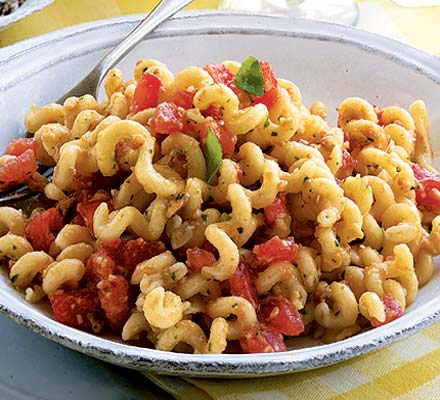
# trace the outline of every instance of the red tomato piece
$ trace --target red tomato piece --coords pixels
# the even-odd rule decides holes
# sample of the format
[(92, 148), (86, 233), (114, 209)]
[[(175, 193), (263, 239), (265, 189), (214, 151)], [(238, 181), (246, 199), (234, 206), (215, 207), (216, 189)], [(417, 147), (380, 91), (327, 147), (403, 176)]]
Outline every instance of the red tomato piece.
[(195, 93), (189, 91), (183, 90), (176, 90), (173, 95), (173, 103), (180, 107), (184, 108), (186, 110), (193, 108), (193, 100)]
[(136, 87), (134, 94), (133, 100), (130, 111), (133, 113), (136, 113), (143, 110), (157, 106), (159, 102), (159, 96), (161, 92), (165, 88), (160, 78), (146, 71), (142, 76)]
[(276, 331), (262, 323), (257, 322), (244, 330), (240, 339), (240, 344), (244, 352), (249, 353), (257, 353), (280, 352), (289, 350), (284, 342), (282, 334)]
[(235, 272), (229, 281), (230, 285), (230, 291), (231, 295), (235, 296), (239, 296), (244, 298), (250, 302), (255, 309), (258, 305), (258, 296), (256, 288), (253, 280), (251, 276), (252, 271), (250, 269), (248, 265), (244, 263), (240, 263)]
[(254, 246), (253, 252), (256, 257), (258, 262), (264, 265), (268, 265), (273, 263), (282, 261), (291, 262), (291, 263), (295, 261), (297, 256), (298, 250), (298, 245), (294, 241), (294, 237), (288, 237), (284, 239), (280, 239), (277, 235), (265, 242), (259, 245)]
[(48, 252), (49, 248), (55, 237), (53, 232), (61, 229), (64, 225), (62, 216), (57, 209), (58, 208), (53, 207), (33, 217), (25, 226), (25, 235), (31, 244), (34, 250), (42, 250)]
[(419, 183), (419, 187), (416, 188), (416, 199), (419, 204), (427, 206), (440, 206), (440, 177), (423, 168), (417, 164), (413, 164), (412, 169), (415, 177)]
[(382, 299), (385, 308), (385, 312), (386, 316), (385, 321), (381, 322), (374, 318), (372, 318), (370, 322), (373, 327), (377, 327), (383, 325), (392, 321), (400, 317), (403, 313), (402, 308), (399, 302), (390, 294), (386, 294)]
[(83, 217), (86, 227), (88, 228), (91, 235), (94, 236), (93, 225), (93, 217), (96, 210), (101, 203), (101, 201), (91, 201), (93, 202), (83, 203), (79, 203), (77, 206), (77, 212)]
[(220, 107), (212, 105), (211, 105), (206, 109), (201, 111), (202, 115), (206, 117), (211, 117), (216, 120), (222, 120), (223, 118), (223, 111)]
[(260, 103), (265, 105), (269, 110), (278, 99), (279, 95), (279, 86), (271, 65), (268, 61), (260, 61), (260, 64), (262, 71), (264, 79), (264, 95), (254, 98), (254, 104)]
[(184, 124), (182, 115), (175, 104), (171, 103), (163, 102), (157, 106), (154, 112), (152, 120), (150, 125), (152, 129), (155, 133), (164, 134), (172, 134), (177, 132), (182, 131)]
[(37, 166), (35, 156), (33, 150), (27, 148), (24, 152), (5, 164), (4, 166), (0, 167), (0, 190), (4, 190), (14, 185), (23, 183), (28, 178), (32, 176), (37, 170)]
[(108, 279), (100, 281), (97, 285), (99, 298), (102, 307), (105, 312), (107, 318), (114, 329), (120, 331), (130, 315), (130, 306), (129, 283), (125, 278), (119, 275), (110, 275)]
[(351, 156), (351, 154), (345, 149), (343, 150), (342, 159), (342, 164), (341, 168), (345, 168), (347, 167), (355, 169), (359, 164), (359, 160), (358, 160)]
[(87, 331), (91, 331), (93, 327), (89, 317), (99, 310), (99, 300), (96, 290), (87, 289), (75, 290), (67, 292), (56, 293), (49, 295), (54, 317), (57, 321), (66, 325), (79, 329)]
[(32, 150), (35, 154), (39, 146), (39, 144), (35, 139), (31, 138), (19, 138), (21, 139), (14, 140), (10, 142), (6, 148), (5, 153), (5, 154), (18, 156), (19, 155), (23, 153), (28, 149)]
[(228, 131), (224, 126), (215, 121), (207, 121), (203, 126), (199, 138), (203, 150), (205, 145), (209, 130), (212, 129), (219, 141), (222, 147), (223, 156), (228, 157), (232, 156), (234, 153), (237, 140), (237, 136)]
[(276, 331), (285, 335), (292, 336), (297, 336), (304, 332), (305, 327), (302, 316), (290, 300), (281, 296), (269, 296), (260, 303), (260, 308), (258, 314), (259, 320), (263, 322), (268, 326), (272, 328)]
[(211, 76), (216, 84), (224, 84), (230, 88), (234, 88), (234, 73), (226, 66), (222, 64), (207, 64), (204, 68)]
[(275, 199), (273, 203), (268, 206), (264, 207), (264, 213), (266, 220), (267, 224), (274, 224), (278, 220), (282, 218), (288, 214), (286, 205), (287, 199), (284, 193), (280, 193)]
[(109, 252), (103, 249), (100, 249), (91, 255), (87, 261), (86, 266), (86, 275), (88, 280), (96, 283), (102, 280), (106, 279), (112, 274), (116, 274), (116, 263), (113, 257), (109, 253)]
[(186, 249), (187, 263), (192, 272), (200, 272), (203, 267), (213, 265), (216, 261), (214, 255), (210, 252), (206, 250), (197, 247)]
[(131, 272), (132, 272), (136, 265), (144, 261), (149, 259), (162, 253), (166, 250), (164, 243), (160, 241), (146, 241), (141, 238), (130, 240), (123, 244), (122, 249), (118, 257), (121, 264)]

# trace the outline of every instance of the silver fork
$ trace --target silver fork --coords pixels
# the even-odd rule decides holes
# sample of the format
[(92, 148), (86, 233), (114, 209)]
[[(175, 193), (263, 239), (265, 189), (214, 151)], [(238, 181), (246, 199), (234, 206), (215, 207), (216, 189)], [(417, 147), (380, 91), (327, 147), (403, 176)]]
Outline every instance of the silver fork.
[[(158, 26), (183, 8), (194, 1), (192, 0), (161, 0), (156, 6), (128, 35), (119, 45), (114, 48), (105, 56), (98, 63), (87, 76), (74, 87), (57, 100), (56, 102), (62, 104), (68, 97), (75, 96), (81, 96), (85, 94), (91, 94), (97, 97), (97, 93), (106, 74), (113, 67), (130, 51), (148, 34)], [(0, 204), (7, 204), (23, 200), (37, 195), (37, 193), (31, 191), (27, 186), (23, 186), (0, 192)], [(50, 177), (53, 172), (53, 168), (47, 167), (38, 171), (46, 177)]]

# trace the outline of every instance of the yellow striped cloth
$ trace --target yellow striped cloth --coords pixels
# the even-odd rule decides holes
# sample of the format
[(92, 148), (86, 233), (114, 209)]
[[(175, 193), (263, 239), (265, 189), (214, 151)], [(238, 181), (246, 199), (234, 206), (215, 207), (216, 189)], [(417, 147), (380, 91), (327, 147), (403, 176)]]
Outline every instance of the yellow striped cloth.
[[(241, 400), (248, 399), (263, 400), (296, 399), (331, 400), (371, 400), (440, 400), (440, 322), (410, 337), (372, 353), (340, 364), (311, 371), (275, 377), (229, 380), (177, 378), (146, 374), (147, 378), (178, 399), (199, 400)], [(56, 0), (49, 7), (13, 25), (0, 33), (0, 47), (12, 44), (21, 40), (75, 24), (98, 19), (133, 13), (140, 13), (151, 9), (156, 0)], [(414, 9), (409, 10), (398, 7), (389, 0), (375, 0), (389, 16), (411, 44), (434, 53), (440, 53), (439, 29), (440, 7)], [(196, 0), (190, 8), (215, 8), (218, 4), (218, 0)]]
[(202, 379), (167, 377), (150, 374), (145, 374), (151, 381), (165, 390), (177, 399), (187, 400), (235, 400), (252, 399), (259, 400), (298, 399), (333, 400), (440, 400), (440, 322), (416, 334), (377, 351), (339, 364), (315, 370), (274, 377), (243, 379)]

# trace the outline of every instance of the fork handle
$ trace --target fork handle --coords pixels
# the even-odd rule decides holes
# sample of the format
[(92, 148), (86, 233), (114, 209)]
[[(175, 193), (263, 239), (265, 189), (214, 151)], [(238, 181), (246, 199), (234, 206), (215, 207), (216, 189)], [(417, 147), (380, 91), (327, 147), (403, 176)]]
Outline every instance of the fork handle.
[(161, 0), (156, 6), (122, 42), (107, 54), (97, 65), (92, 72), (100, 76), (96, 89), (97, 91), (105, 77), (106, 72), (114, 66), (148, 34), (154, 30), (159, 25), (189, 4), (193, 2), (193, 0)]

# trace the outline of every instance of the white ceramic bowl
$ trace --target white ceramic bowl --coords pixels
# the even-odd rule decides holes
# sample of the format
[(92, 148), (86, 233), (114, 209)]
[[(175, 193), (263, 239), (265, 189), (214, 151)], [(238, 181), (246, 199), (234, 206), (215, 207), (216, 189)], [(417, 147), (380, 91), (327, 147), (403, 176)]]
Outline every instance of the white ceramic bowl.
[(35, 12), (39, 11), (47, 6), (55, 0), (27, 0), (22, 6), (12, 13), (6, 16), (0, 16), (0, 31), (13, 23), (14, 23), (30, 15)]
[[(130, 54), (120, 66), (129, 77), (138, 58), (156, 58), (162, 60), (175, 72), (189, 65), (202, 65), (229, 59), (243, 60), (250, 55), (271, 61), (278, 76), (292, 80), (302, 89), (305, 105), (319, 98), (332, 110), (346, 97), (354, 95), (363, 97), (379, 105), (397, 104), (406, 107), (414, 100), (420, 98), (425, 100), (431, 117), (434, 148), (440, 151), (439, 136), (435, 133), (440, 131), (440, 59), (392, 40), (344, 26), (278, 17), (216, 13), (191, 15), (185, 14), (165, 24)], [(330, 345), (315, 345), (283, 353), (247, 355), (192, 355), (165, 352), (126, 345), (115, 339), (95, 336), (56, 323), (44, 310), (26, 302), (12, 287), (4, 274), (0, 278), (0, 311), (40, 334), (66, 346), (97, 358), (127, 367), (159, 373), (198, 376), (235, 377), (278, 374), (324, 366), (364, 354), (408, 335), (432, 323), (440, 317), (440, 272), (438, 267), (431, 282), (421, 289), (415, 301), (401, 318), (386, 325)], [(131, 16), (74, 27), (20, 44), (8, 50), (10, 55), (0, 51), (0, 116), (2, 131), (1, 146), (24, 133), (23, 118), (30, 104), (43, 105), (57, 98), (83, 76), (106, 51), (117, 43), (134, 25), (139, 17)], [(329, 117), (335, 120), (335, 111)]]

